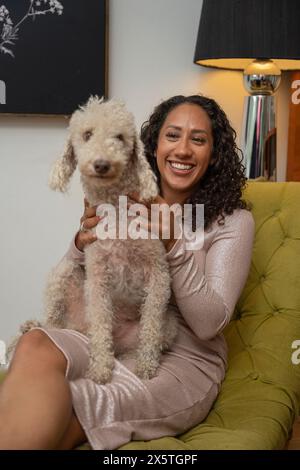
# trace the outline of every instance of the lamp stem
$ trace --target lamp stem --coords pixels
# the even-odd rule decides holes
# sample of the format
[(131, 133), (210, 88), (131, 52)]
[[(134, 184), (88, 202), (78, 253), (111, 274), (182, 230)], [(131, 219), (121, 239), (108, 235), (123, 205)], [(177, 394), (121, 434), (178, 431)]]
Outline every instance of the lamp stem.
[(252, 179), (262, 178), (271, 181), (276, 181), (277, 177), (276, 170), (276, 143), (275, 96), (265, 95), (254, 95), (245, 97), (244, 106), (243, 128), (244, 132), (242, 139), (246, 170), (246, 174), (247, 178)]
[(244, 83), (246, 90), (251, 94), (245, 98), (244, 107), (242, 147), (244, 154), (246, 170), (246, 176), (249, 180), (258, 178), (271, 181), (276, 181), (277, 177), (276, 170), (276, 121), (275, 114), (276, 106), (274, 93), (279, 87), (281, 76), (281, 71), (273, 61), (266, 59), (256, 59), (248, 65), (244, 72)]

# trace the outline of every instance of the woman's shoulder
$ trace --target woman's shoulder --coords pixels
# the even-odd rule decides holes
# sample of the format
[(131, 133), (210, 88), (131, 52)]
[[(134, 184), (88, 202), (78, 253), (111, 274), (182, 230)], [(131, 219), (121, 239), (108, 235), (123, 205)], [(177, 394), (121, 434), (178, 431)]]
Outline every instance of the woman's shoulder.
[(218, 219), (214, 221), (212, 228), (212, 230), (215, 234), (215, 236), (218, 234), (223, 234), (223, 235), (228, 233), (239, 232), (243, 233), (248, 232), (254, 233), (255, 229), (255, 222), (251, 211), (244, 209), (236, 208), (232, 214), (224, 214), (224, 220), (219, 225)]
[(251, 227), (253, 227), (255, 224), (254, 218), (251, 211), (244, 209), (243, 209), (238, 208), (234, 210), (232, 214), (226, 214), (224, 217), (225, 225), (229, 226), (233, 226), (233, 225), (237, 226), (244, 225)]

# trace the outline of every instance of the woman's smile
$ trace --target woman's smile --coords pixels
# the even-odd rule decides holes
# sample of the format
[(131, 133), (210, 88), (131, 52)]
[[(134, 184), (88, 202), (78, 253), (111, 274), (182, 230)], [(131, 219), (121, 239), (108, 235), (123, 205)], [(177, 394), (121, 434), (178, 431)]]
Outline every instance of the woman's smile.
[(173, 161), (171, 160), (167, 160), (167, 164), (174, 174), (180, 176), (185, 176), (189, 174), (194, 171), (195, 167), (195, 165), (193, 164), (188, 164), (180, 162)]

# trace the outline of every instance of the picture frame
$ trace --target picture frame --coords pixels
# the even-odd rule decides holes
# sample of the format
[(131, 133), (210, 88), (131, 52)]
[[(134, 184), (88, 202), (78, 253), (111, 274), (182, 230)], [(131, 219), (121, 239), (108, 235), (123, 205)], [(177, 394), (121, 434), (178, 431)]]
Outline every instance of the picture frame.
[(107, 97), (108, 59), (108, 0), (29, 0), (2, 0), (4, 5), (0, 4), (0, 114), (41, 115), (69, 115), (92, 95)]

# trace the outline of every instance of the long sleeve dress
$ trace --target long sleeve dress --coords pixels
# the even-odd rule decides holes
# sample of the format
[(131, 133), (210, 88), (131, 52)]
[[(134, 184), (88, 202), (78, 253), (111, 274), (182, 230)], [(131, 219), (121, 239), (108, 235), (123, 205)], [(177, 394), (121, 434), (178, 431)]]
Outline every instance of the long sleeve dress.
[[(254, 237), (254, 220), (251, 212), (237, 208), (232, 215), (225, 216), (225, 225), (220, 225), (216, 222), (205, 232), (203, 248), (192, 251), (186, 249), (186, 239), (178, 239), (167, 254), (172, 282), (172, 294), (169, 305), (171, 312), (179, 318), (179, 333), (170, 350), (164, 353), (156, 376), (149, 380), (142, 380), (134, 374), (134, 359), (116, 359), (111, 382), (104, 385), (99, 385), (84, 377), (89, 358), (88, 349), (88, 338), (83, 334), (72, 329), (43, 328), (43, 330), (63, 353), (67, 360), (66, 376), (69, 380), (74, 410), (93, 449), (114, 449), (132, 440), (148, 440), (165, 436), (174, 436), (181, 433), (200, 423), (206, 417), (218, 394), (226, 372), (227, 356), (227, 347), (222, 331), (229, 322), (239, 297), (245, 284), (249, 271)], [(77, 249), (73, 240), (65, 257), (84, 265), (84, 254)]]

